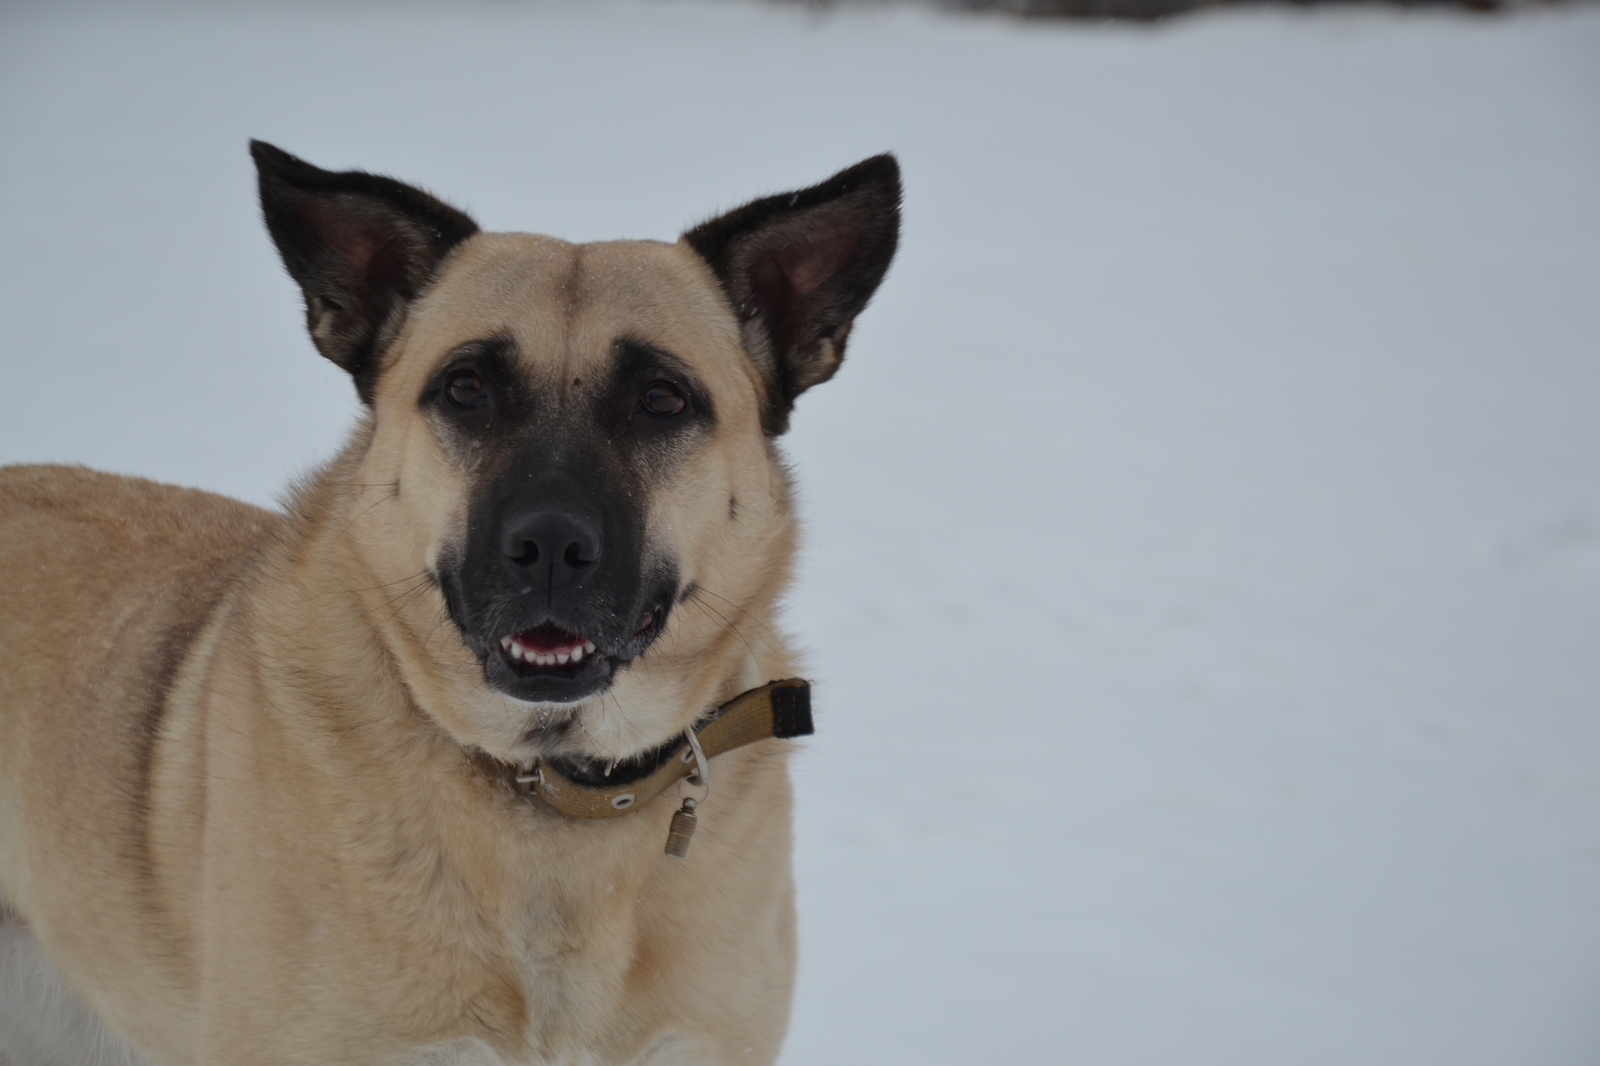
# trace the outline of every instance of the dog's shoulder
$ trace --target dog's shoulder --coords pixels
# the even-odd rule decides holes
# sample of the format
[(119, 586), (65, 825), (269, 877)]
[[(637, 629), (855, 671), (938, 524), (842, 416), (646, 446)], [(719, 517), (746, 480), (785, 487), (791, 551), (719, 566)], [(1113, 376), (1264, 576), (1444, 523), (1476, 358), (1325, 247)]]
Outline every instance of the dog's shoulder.
[[(0, 885), (18, 912), (33, 921), (40, 897), (67, 898), (73, 884), (101, 885), (133, 876), (146, 863), (143, 821), (149, 809), (151, 767), (171, 688), (209, 619), (285, 523), (282, 516), (218, 495), (70, 466), (0, 467), (0, 661), (0, 832)], [(96, 935), (108, 942), (106, 928), (135, 928), (141, 898), (125, 894), (101, 902)], [(74, 831), (104, 842), (100, 847), (66, 852), (53, 879), (41, 879), (39, 858)], [(23, 826), (23, 796), (50, 796)], [(94, 781), (94, 789), (62, 788), (60, 782)]]
[(157, 706), (174, 671), (216, 604), (261, 555), (285, 520), (280, 515), (214, 494), (69, 466), (12, 466), (0, 471), (0, 605), (0, 721), (34, 712), (52, 728), (66, 728), (58, 708), (79, 705), (90, 719)]

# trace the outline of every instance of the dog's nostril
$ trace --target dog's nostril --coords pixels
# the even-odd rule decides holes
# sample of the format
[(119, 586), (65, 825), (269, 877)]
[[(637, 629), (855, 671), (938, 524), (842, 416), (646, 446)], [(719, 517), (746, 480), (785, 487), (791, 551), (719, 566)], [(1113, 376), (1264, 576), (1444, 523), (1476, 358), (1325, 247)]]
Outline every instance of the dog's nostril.
[(602, 557), (602, 535), (598, 523), (584, 515), (566, 511), (542, 510), (513, 515), (503, 524), (499, 547), (508, 561), (521, 572), (536, 572), (545, 580), (560, 586), (584, 581)]

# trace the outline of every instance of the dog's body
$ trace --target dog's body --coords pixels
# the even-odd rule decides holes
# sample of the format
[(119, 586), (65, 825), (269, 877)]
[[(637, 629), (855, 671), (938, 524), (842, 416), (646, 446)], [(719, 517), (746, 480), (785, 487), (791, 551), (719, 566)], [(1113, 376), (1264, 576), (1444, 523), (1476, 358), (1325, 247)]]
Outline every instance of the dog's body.
[[(154, 1064), (409, 1063), (761, 1063), (774, 1059), (786, 1024), (795, 954), (786, 742), (769, 740), (717, 757), (692, 854), (681, 863), (661, 851), (674, 805), (665, 797), (618, 818), (575, 819), (516, 793), (509, 775), (538, 758), (602, 777), (620, 759), (619, 777), (731, 696), (795, 671), (771, 615), (786, 582), (795, 538), (786, 477), (772, 445), (796, 395), (837, 368), (849, 326), (887, 269), (897, 230), (898, 171), (881, 156), (802, 193), (757, 202), (694, 230), (675, 246), (638, 241), (576, 246), (542, 237), (482, 234), (460, 213), (387, 178), (322, 172), (267, 146), (256, 146), (267, 222), (306, 299), (313, 338), (352, 374), (369, 411), (342, 455), (296, 490), (285, 516), (206, 494), (64, 467), (0, 470), (0, 893), (12, 914), (0, 955), (44, 971), (30, 936), (94, 1014)], [(0, 995), (22, 1003), (18, 973), (0, 973)]]

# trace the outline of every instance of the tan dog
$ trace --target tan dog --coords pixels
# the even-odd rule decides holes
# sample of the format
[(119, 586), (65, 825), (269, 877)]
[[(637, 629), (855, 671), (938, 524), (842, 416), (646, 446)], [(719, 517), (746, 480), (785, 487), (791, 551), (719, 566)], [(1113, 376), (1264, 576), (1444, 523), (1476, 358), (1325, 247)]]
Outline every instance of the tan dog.
[(305, 292), (310, 332), (322, 353), (351, 373), (367, 409), (343, 453), (296, 489), (285, 516), (195, 491), (61, 466), (0, 470), (0, 887), (8, 912), (0, 945), (0, 1061), (39, 1063), (768, 1063), (786, 1028), (795, 958), (787, 741), (766, 739), (709, 760), (712, 789), (686, 860), (662, 854), (676, 791), (610, 818), (574, 818), (515, 787), (538, 764), (577, 786), (613, 790), (650, 772), (715, 707), (795, 668), (770, 619), (788, 577), (796, 539), (786, 474), (774, 445), (797, 394), (836, 372), (851, 323), (884, 276), (897, 242), (899, 177), (893, 157), (874, 157), (811, 189), (757, 201), (688, 232), (680, 241), (573, 244), (539, 236), (480, 233), (472, 219), (407, 185), (359, 172), (329, 173), (257, 142), (263, 213), (289, 271)]

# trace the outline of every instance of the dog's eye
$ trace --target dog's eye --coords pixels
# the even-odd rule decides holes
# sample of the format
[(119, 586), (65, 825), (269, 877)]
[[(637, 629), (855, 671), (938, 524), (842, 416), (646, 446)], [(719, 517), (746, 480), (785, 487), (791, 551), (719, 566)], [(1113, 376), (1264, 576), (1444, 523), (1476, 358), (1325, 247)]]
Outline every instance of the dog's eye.
[(658, 381), (653, 383), (645, 389), (640, 398), (640, 406), (646, 413), (660, 417), (671, 417), (682, 413), (687, 405), (687, 401), (675, 387), (665, 382)]
[(451, 404), (459, 408), (468, 409), (480, 407), (487, 401), (487, 393), (481, 378), (475, 373), (463, 371), (450, 376), (445, 387), (445, 394)]

